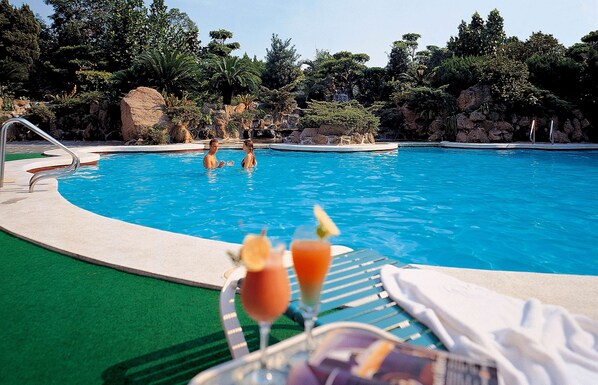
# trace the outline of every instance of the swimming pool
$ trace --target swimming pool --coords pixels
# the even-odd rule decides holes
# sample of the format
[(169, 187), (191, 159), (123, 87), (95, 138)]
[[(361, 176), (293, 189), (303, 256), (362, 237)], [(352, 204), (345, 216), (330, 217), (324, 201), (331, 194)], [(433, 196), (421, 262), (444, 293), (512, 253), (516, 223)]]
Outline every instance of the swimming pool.
[(81, 168), (75, 175), (59, 180), (59, 191), (66, 199), (83, 208), (105, 216), (151, 227), (207, 238), (240, 243), (247, 232), (258, 232), (266, 226), (269, 234), (290, 240), (296, 225), (313, 222), (312, 207), (315, 202), (321, 204), (338, 225), (343, 233), (333, 241), (353, 248), (369, 248), (407, 262), (447, 266), (504, 270), (598, 275), (596, 260), (598, 256), (598, 152), (551, 152), (518, 150), (494, 151), (427, 148), (402, 148), (398, 152), (345, 154), (280, 152), (257, 149), (258, 169), (248, 172), (239, 167), (243, 152), (231, 150), (219, 150), (218, 159), (237, 161), (235, 166), (206, 172), (202, 166), (202, 153), (125, 155), (121, 154), (102, 156), (98, 166)]

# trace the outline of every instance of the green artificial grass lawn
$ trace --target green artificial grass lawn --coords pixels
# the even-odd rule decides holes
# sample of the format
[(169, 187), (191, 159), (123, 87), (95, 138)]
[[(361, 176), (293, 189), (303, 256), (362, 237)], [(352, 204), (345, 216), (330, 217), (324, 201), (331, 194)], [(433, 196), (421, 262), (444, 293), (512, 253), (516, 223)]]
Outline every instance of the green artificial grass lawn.
[(35, 153), (33, 154), (7, 154), (5, 155), (5, 159), (6, 161), (17, 160), (25, 159), (36, 158), (44, 157), (44, 155), (40, 153)]
[[(185, 384), (196, 374), (212, 366), (231, 359), (219, 319), (218, 301), (219, 291), (197, 288), (130, 274), (77, 260), (48, 250), (19, 239), (0, 231), (0, 331), (0, 384)], [(300, 332), (301, 327), (281, 316), (273, 327), (271, 343), (287, 338)], [(245, 314), (239, 314), (251, 350), (257, 349), (257, 326)]]

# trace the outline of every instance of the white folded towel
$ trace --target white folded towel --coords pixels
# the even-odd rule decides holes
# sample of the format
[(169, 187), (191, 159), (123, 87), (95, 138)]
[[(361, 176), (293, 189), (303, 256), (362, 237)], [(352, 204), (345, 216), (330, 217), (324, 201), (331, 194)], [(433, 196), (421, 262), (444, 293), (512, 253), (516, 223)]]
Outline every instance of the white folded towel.
[(384, 287), (391, 298), (412, 315), (432, 329), (450, 351), (470, 357), (492, 359), (497, 363), (500, 384), (507, 385), (598, 385), (598, 322), (581, 315), (573, 315), (560, 306), (541, 304), (536, 298), (526, 301), (503, 295), (473, 284), (467, 283), (437, 271), (422, 269), (401, 269), (387, 264), (380, 272)]

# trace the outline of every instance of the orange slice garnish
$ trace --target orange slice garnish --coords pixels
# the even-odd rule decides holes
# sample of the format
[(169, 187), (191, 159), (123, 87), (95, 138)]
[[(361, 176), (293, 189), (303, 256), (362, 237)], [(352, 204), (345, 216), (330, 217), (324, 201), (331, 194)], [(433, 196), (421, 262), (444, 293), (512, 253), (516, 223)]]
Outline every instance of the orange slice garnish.
[(340, 231), (336, 225), (326, 213), (319, 205), (314, 205), (314, 214), (319, 224), (317, 229), (318, 237), (322, 238), (339, 235)]
[(247, 270), (251, 272), (261, 271), (265, 266), (270, 254), (271, 244), (268, 238), (264, 235), (248, 234), (244, 239), (242, 248), (241, 249), (241, 258), (244, 263)]

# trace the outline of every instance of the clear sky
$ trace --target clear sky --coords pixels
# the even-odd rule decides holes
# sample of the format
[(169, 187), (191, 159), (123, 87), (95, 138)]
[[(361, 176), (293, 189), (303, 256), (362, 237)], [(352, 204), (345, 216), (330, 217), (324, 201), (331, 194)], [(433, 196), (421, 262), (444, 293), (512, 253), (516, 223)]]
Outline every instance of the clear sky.
[[(165, 0), (166, 6), (187, 13), (200, 29), (200, 38), (204, 46), (209, 40), (209, 30), (226, 29), (234, 33), (233, 41), (241, 43), (240, 56), (244, 53), (263, 59), (270, 45), (272, 33), (276, 33), (283, 39), (289, 39), (303, 59), (313, 58), (316, 49), (325, 49), (332, 53), (343, 51), (369, 54), (368, 66), (384, 66), (393, 41), (400, 40), (402, 35), (408, 33), (417, 33), (421, 35), (419, 49), (424, 49), (428, 45), (445, 46), (449, 38), (457, 35), (457, 28), (461, 21), (471, 22), (471, 14), (478, 11), (485, 21), (491, 9), (498, 9), (504, 20), (504, 28), (507, 35), (526, 40), (534, 31), (551, 34), (567, 47), (579, 42), (581, 37), (598, 28), (598, 0), (440, 0), (405, 1), (399, 0), (257, 0), (250, 1), (228, 0)], [(46, 17), (52, 13), (52, 8), (44, 4), (43, 0), (8, 0), (13, 6), (28, 3), (34, 12)]]

